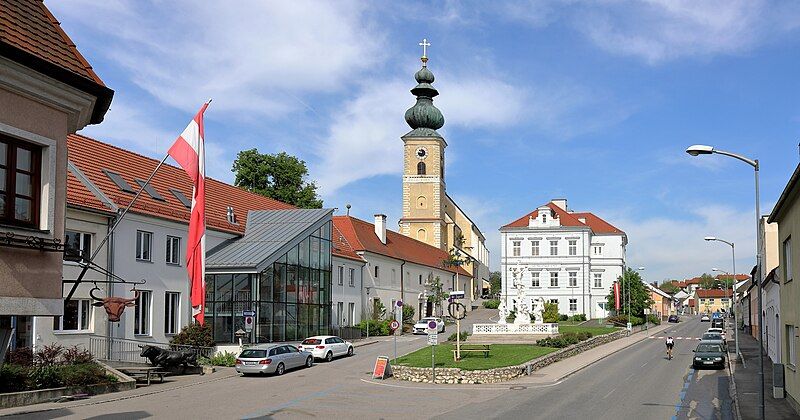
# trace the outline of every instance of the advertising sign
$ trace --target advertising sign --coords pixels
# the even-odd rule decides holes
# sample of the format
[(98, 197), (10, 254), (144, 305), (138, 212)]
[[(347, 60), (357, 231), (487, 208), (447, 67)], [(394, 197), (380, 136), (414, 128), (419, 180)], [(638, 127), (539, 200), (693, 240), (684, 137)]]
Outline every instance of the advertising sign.
[(384, 379), (392, 375), (391, 370), (391, 366), (389, 362), (389, 358), (385, 356), (378, 356), (376, 360), (372, 375), (372, 379)]

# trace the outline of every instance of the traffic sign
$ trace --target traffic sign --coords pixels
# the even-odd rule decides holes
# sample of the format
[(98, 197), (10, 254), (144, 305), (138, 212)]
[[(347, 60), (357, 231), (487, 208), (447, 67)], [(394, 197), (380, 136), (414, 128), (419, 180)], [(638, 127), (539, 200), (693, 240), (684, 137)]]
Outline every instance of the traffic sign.
[(396, 330), (400, 327), (400, 323), (396, 320), (392, 320), (390, 324), (390, 329), (392, 330)]
[(255, 311), (249, 310), (243, 310), (242, 313), (242, 315), (246, 317), (248, 316), (252, 317), (256, 315)]
[(401, 307), (403, 306), (403, 302), (401, 300), (397, 300), (399, 301), (396, 301), (396, 305), (397, 307)]
[(251, 332), (253, 328), (253, 317), (251, 316), (245, 316), (244, 321), (244, 328), (246, 332)]
[(427, 339), (428, 337), (427, 342), (428, 344), (433, 346), (438, 344), (438, 333), (435, 332), (433, 333), (428, 334)]
[(626, 327), (628, 331), (631, 331), (632, 329), (632, 323), (628, 322)]
[(452, 291), (449, 293), (449, 297), (452, 299), (463, 299), (465, 296), (465, 292), (463, 291)]
[(438, 332), (438, 323), (435, 321), (432, 320), (428, 322), (427, 327), (427, 333), (429, 334)]

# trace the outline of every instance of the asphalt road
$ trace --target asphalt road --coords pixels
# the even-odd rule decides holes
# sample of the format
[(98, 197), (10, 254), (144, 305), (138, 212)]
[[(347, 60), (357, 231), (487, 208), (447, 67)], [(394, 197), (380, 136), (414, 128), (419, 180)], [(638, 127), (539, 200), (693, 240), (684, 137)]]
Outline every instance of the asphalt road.
[[(216, 373), (202, 383), (167, 389), (156, 385), (137, 391), (148, 391), (149, 395), (140, 396), (122, 393), (112, 401), (104, 402), (99, 398), (57, 410), (20, 416), (27, 419), (50, 418), (113, 418), (118, 419), (161, 418), (290, 418), (307, 417), (330, 418), (500, 418), (604, 418), (669, 419), (678, 413), (680, 418), (730, 418), (730, 402), (727, 396), (727, 373), (723, 371), (703, 371), (694, 373), (690, 368), (692, 353), (696, 340), (676, 340), (676, 358), (670, 361), (664, 360), (663, 339), (647, 339), (589, 366), (557, 384), (541, 385), (521, 385), (435, 386), (390, 380), (370, 380), (370, 373), (377, 355), (393, 355), (393, 342), (390, 337), (381, 342), (358, 348), (355, 356), (316, 365), (312, 368), (292, 371), (281, 377), (241, 377), (232, 375), (230, 370)], [(708, 325), (692, 319), (676, 326), (674, 336), (698, 337)], [(425, 336), (403, 336), (398, 339), (398, 354), (425, 346)]]

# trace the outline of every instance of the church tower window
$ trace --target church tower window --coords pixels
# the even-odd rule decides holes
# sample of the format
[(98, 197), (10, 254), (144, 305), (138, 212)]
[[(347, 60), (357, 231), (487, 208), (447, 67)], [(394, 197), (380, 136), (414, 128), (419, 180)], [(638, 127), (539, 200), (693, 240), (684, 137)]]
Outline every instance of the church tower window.
[(427, 233), (425, 229), (419, 229), (417, 233), (417, 239), (421, 241), (426, 241), (427, 239)]
[(426, 175), (426, 166), (424, 162), (418, 162), (417, 167), (417, 175)]
[(422, 209), (428, 208), (427, 207), (427, 201), (425, 196), (419, 196), (417, 199), (417, 208)]

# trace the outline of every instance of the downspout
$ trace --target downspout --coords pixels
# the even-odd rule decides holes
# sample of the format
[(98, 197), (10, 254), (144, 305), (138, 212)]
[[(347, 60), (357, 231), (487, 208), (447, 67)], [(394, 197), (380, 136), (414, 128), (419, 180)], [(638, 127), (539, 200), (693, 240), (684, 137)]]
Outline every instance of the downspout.
[[(404, 295), (404, 266), (406, 262), (405, 260), (401, 260), (400, 273), (400, 289), (401, 295), (400, 299), (403, 303), (404, 306), (406, 303)], [(403, 306), (400, 309), (400, 333), (402, 336), (403, 330), (402, 326), (403, 320)]]
[[(106, 262), (107, 269), (106, 280), (108, 281), (112, 280), (111, 274), (112, 275), (114, 271), (114, 233), (112, 232), (110, 237), (109, 237), (107, 249), (107, 264)], [(106, 356), (108, 360), (111, 360), (112, 349), (110, 344), (112, 335), (112, 323), (106, 320), (106, 331), (105, 331), (107, 347), (106, 348)], [(109, 282), (106, 287), (107, 297), (112, 297), (114, 284)], [(107, 234), (113, 224), (114, 224), (116, 216), (109, 216), (107, 224)]]

